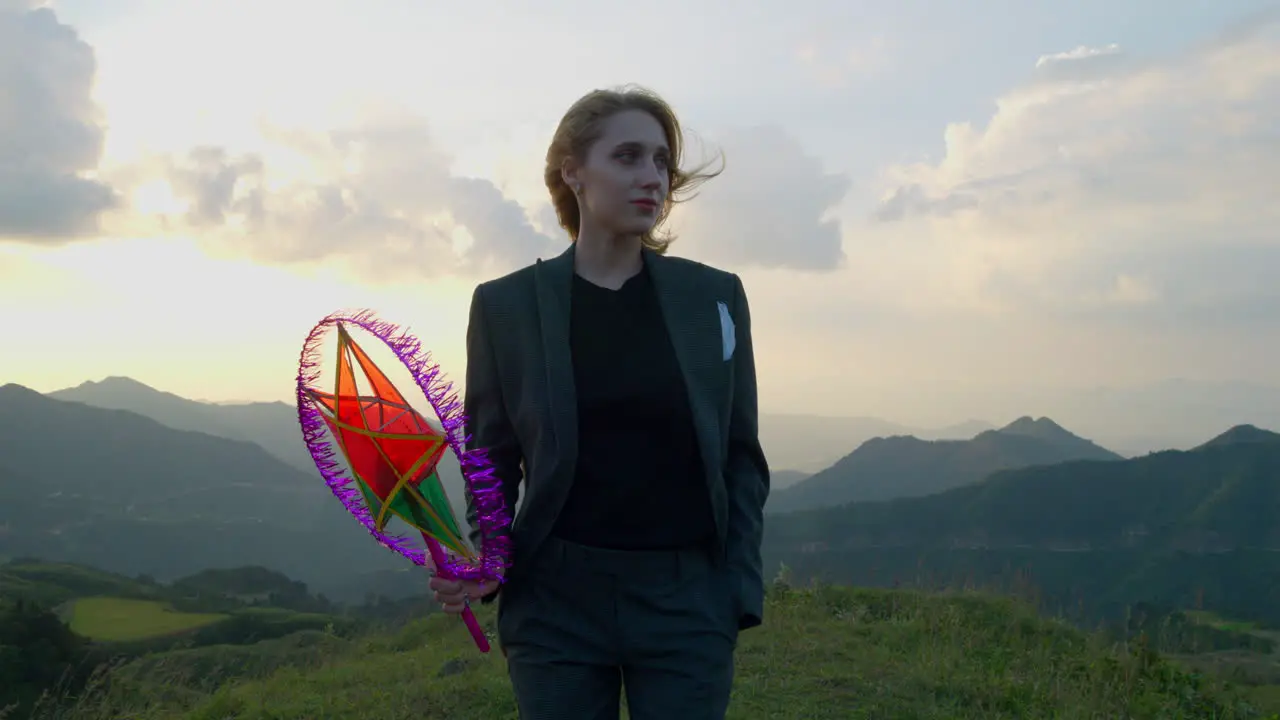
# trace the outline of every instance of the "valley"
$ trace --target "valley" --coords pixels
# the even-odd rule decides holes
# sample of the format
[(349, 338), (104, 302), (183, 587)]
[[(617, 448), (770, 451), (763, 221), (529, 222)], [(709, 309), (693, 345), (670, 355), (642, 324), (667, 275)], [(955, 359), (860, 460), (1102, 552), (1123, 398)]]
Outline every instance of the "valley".
[[(770, 591), (774, 646), (751, 640), (744, 652), (744, 671), (772, 692), (741, 690), (736, 707), (769, 713), (786, 691), (764, 679), (794, 646), (785, 633), (818, 633), (836, 648), (850, 618), (862, 618), (875, 640), (863, 636), (846, 650), (893, 658), (916, 647), (882, 627), (877, 602), (932, 609), (908, 621), (932, 628), (943, 617), (959, 617), (976, 635), (955, 643), (1018, 644), (995, 627), (1022, 612), (1061, 623), (1064, 659), (1079, 647), (1123, 647), (1139, 638), (1174, 664), (1234, 683), (1252, 703), (1269, 703), (1280, 683), (1280, 435), (1252, 425), (1235, 425), (1190, 447), (1126, 458), (1046, 418), (1026, 416), (1000, 427), (971, 427), (970, 437), (884, 436), (865, 439), (823, 469), (779, 471), (768, 506), (764, 547), (766, 573), (777, 574)], [(327, 663), (358, 674), (387, 660), (351, 644), (359, 636), (389, 648), (407, 643), (441, 669), (439, 692), (451, 686), (449, 658), (436, 654), (459, 629), (420, 617), (433, 614), (424, 573), (370, 541), (297, 454), (296, 417), (285, 404), (208, 405), (161, 393), (137, 382), (113, 382), (43, 395), (13, 384), (0, 388), (0, 569), (0, 600), (21, 613), (47, 612), (65, 627), (65, 657), (120, 658), (112, 687), (165, 699), (148, 707), (176, 712), (216, 703), (283, 702), (311, 685), (278, 686), (277, 671), (311, 673)], [(455, 511), (462, 515), (461, 477), (454, 464), (442, 472)], [(484, 663), (456, 670), (472, 682), (501, 684)], [(814, 665), (806, 672), (853, 681), (856, 667)], [(236, 695), (207, 695), (236, 677), (248, 682)], [(168, 671), (193, 676), (160, 684), (153, 678)], [(1114, 662), (1149, 662), (1130, 648)], [(212, 662), (232, 664), (212, 674), (194, 671)], [(930, 644), (930, 651), (947, 655), (953, 646)], [(128, 693), (94, 701), (125, 703)], [(957, 679), (978, 669), (956, 665)], [(1223, 717), (1263, 717), (1235, 710)]]

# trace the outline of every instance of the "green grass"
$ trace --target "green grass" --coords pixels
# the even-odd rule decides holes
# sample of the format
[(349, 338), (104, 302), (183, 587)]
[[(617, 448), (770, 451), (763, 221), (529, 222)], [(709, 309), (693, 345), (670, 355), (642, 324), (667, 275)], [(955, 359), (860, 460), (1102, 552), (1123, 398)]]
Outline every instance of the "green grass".
[[(1142, 647), (1118, 648), (1059, 622), (1038, 617), (1030, 607), (1012, 600), (973, 594), (932, 595), (901, 591), (835, 588), (789, 589), (780, 585), (769, 592), (766, 625), (742, 634), (730, 718), (789, 718), (854, 720), (860, 718), (978, 719), (1209, 718), (1220, 720), (1277, 717), (1247, 703), (1235, 690), (1156, 656)], [(439, 616), (414, 621), (397, 633), (343, 641), (312, 632), (305, 643), (292, 637), (237, 650), (212, 647), (153, 656), (119, 668), (109, 690), (61, 715), (60, 720), (95, 720), (111, 717), (190, 720), (308, 718), (312, 720), (494, 720), (516, 716), (501, 654), (478, 655), (459, 621)], [(485, 607), (477, 615), (491, 629), (493, 609)]]
[(1262, 637), (1280, 637), (1280, 631), (1267, 629), (1257, 623), (1223, 618), (1214, 613), (1203, 611), (1191, 611), (1186, 613), (1191, 618), (1198, 622), (1224, 630), (1255, 635)]
[(1177, 660), (1188, 667), (1226, 679), (1239, 686), (1245, 696), (1254, 704), (1275, 713), (1280, 718), (1280, 631), (1261, 627), (1254, 623), (1226, 619), (1212, 613), (1201, 611), (1194, 611), (1187, 614), (1197, 621), (1217, 628), (1256, 636), (1277, 641), (1276, 649), (1270, 654), (1240, 650), (1232, 650), (1189, 656), (1179, 656)]
[(237, 679), (266, 677), (284, 668), (313, 669), (333, 661), (351, 650), (352, 642), (320, 631), (306, 630), (281, 638), (262, 641), (253, 645), (217, 645), (155, 653), (127, 663), (110, 672), (112, 703), (117, 707), (186, 707), (203, 702), (223, 684)]
[(91, 640), (107, 642), (128, 642), (176, 634), (196, 629), (224, 619), (229, 616), (221, 614), (187, 613), (174, 611), (168, 604), (162, 602), (109, 597), (94, 597), (75, 600), (69, 612), (72, 631)]
[(331, 619), (333, 616), (319, 613), (300, 612), (283, 608), (263, 606), (251, 606), (236, 611), (237, 615), (257, 616), (266, 619), (285, 619), (303, 621), (320, 621)]

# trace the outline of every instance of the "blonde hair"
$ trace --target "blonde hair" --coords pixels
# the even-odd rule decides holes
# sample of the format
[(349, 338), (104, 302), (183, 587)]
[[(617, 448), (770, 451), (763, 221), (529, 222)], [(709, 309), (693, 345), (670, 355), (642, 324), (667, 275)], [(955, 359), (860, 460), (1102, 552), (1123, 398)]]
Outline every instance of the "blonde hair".
[(560, 224), (569, 234), (571, 241), (577, 241), (581, 220), (581, 212), (577, 198), (562, 176), (563, 163), (570, 157), (584, 163), (588, 152), (603, 133), (603, 125), (612, 115), (629, 110), (640, 110), (652, 116), (661, 126), (670, 150), (668, 169), (669, 190), (653, 227), (640, 238), (643, 246), (660, 254), (664, 253), (675, 237), (661, 228), (674, 204), (690, 199), (697, 186), (719, 174), (723, 169), (708, 173), (705, 165), (695, 170), (687, 171), (681, 168), (683, 138), (679, 122), (672, 108), (654, 92), (638, 86), (626, 86), (616, 89), (591, 91), (574, 103), (560, 121), (547, 152), (544, 179)]

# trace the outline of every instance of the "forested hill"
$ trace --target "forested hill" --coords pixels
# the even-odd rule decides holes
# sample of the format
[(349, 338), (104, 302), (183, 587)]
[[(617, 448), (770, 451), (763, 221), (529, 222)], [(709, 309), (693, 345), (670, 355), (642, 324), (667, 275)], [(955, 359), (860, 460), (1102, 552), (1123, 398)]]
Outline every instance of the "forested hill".
[(1194, 450), (1162, 452), (1127, 460), (1108, 462), (1079, 461), (996, 472), (985, 481), (925, 497), (849, 505), (771, 517), (767, 530), (771, 542), (793, 544), (821, 542), (837, 547), (907, 544), (1000, 547), (1087, 547), (1096, 549), (1141, 546), (1202, 552), (1247, 547), (1280, 550), (1280, 435), (1248, 428), (1236, 428)]
[(768, 500), (767, 510), (772, 513), (837, 506), (852, 502), (923, 496), (976, 482), (999, 470), (1057, 463), (1074, 460), (1119, 461), (1120, 456), (1066, 430), (1048, 418), (1023, 417), (1000, 429), (981, 432), (969, 440), (923, 440), (911, 435), (870, 439), (831, 467), (774, 494)]
[(1138, 602), (1221, 610), (1229, 615), (1280, 623), (1280, 435), (1240, 426), (1191, 451), (1165, 451), (1120, 462), (1079, 461), (997, 472), (983, 482), (933, 495), (771, 516), (766, 525), (765, 556), (770, 564), (785, 562), (806, 576), (859, 585), (933, 584), (1009, 585), (1030, 578), (1056, 609), (1077, 608), (1089, 616), (1121, 612)]
[(262, 565), (326, 590), (348, 583), (361, 573), (404, 568), (405, 562), (377, 545), (346, 512), (314, 471), (309, 474), (276, 458), (256, 444), (171, 428), (136, 413), (55, 400), (20, 385), (0, 386), (0, 557), (29, 556), (82, 563), (129, 575), (144, 573), (165, 580), (211, 568)]

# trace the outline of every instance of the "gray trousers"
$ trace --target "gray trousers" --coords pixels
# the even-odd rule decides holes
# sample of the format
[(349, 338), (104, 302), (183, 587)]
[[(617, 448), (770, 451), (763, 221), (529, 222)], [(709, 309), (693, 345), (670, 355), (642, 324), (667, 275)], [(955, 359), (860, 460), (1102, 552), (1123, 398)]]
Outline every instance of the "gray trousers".
[(617, 720), (624, 686), (629, 716), (634, 720), (723, 720), (733, 682), (737, 621), (727, 571), (702, 551), (618, 551), (584, 547), (552, 538), (547, 540), (523, 573), (506, 584), (499, 598), (498, 631), (522, 720)]

